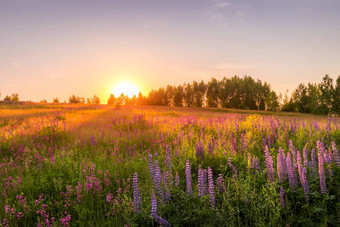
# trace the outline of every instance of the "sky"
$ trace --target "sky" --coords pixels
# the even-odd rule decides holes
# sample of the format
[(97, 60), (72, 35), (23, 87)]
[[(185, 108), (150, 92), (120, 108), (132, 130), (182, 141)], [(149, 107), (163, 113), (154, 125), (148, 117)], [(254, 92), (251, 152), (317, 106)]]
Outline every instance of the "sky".
[(0, 0), (0, 86), (1, 98), (18, 92), (20, 100), (40, 101), (45, 98), (50, 103), (55, 96), (62, 102), (73, 94), (87, 98), (95, 94), (99, 96), (102, 103), (106, 103), (109, 95), (118, 82), (130, 82), (139, 87), (143, 93), (168, 85), (177, 85), (194, 81), (209, 81), (212, 76), (220, 80), (224, 77), (249, 75), (256, 79), (268, 82), (277, 93), (292, 92), (299, 83), (320, 82), (326, 73), (335, 80), (340, 73), (340, 0), (188, 0), (13, 0)]

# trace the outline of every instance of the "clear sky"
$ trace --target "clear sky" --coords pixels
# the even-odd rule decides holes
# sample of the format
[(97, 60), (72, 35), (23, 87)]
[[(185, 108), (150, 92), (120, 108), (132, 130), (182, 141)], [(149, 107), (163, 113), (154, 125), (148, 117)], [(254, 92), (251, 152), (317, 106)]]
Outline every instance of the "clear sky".
[(121, 81), (129, 81), (137, 85), (145, 92), (169, 84), (174, 85), (201, 80), (208, 81), (213, 76), (218, 79), (225, 77), (249, 75), (271, 84), (272, 88), (279, 93), (287, 89), (291, 92), (299, 83), (320, 82), (324, 75), (329, 74), (334, 80), (340, 73), (340, 0), (233, 0), (229, 1), (217, 0), (120, 0), (0, 0), (0, 83), (1, 99), (16, 92), (21, 100), (39, 101), (43, 99), (51, 101), (54, 96), (63, 101), (73, 94), (86, 97), (96, 94), (101, 98), (101, 103), (105, 103), (115, 84)]

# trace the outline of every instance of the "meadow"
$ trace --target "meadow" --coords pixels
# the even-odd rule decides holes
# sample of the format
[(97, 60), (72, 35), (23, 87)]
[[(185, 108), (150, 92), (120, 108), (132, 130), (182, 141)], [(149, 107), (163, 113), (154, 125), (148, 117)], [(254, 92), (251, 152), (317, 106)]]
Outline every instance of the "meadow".
[(83, 105), (57, 104), (36, 105), (0, 107), (0, 226), (340, 226), (340, 117), (324, 117), (306, 114), (291, 114), (221, 109), (141, 106), (117, 108), (105, 105)]

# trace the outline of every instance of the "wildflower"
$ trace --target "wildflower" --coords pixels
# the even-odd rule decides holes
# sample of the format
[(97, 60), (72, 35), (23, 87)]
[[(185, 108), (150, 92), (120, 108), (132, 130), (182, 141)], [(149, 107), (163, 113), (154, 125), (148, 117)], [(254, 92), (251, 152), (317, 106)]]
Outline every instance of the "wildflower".
[(334, 161), (336, 162), (337, 167), (339, 167), (340, 165), (340, 158), (338, 150), (337, 150), (335, 142), (333, 141), (331, 144), (333, 152)]
[(198, 142), (200, 143), (196, 143), (195, 147), (195, 151), (196, 159), (200, 160), (204, 160), (204, 155), (205, 151), (204, 150), (204, 146), (202, 141)]
[(169, 222), (162, 218), (158, 216), (156, 212), (157, 212), (157, 201), (154, 191), (152, 191), (151, 196), (151, 215), (154, 220), (160, 225), (166, 227), (171, 226), (171, 224)]
[(158, 194), (163, 201), (166, 201), (166, 199), (164, 195), (163, 189), (161, 185), (161, 175), (160, 168), (158, 164), (158, 160), (155, 160), (154, 163), (155, 168), (155, 172), (154, 183)]
[(308, 161), (308, 153), (306, 147), (303, 149), (303, 155), (304, 163), (304, 167), (306, 167), (307, 169)]
[(177, 186), (178, 187), (180, 182), (179, 181), (179, 176), (177, 171), (176, 170), (175, 182), (175, 186)]
[(301, 174), (302, 175), (301, 178), (301, 183), (303, 187), (305, 196), (308, 201), (309, 195), (309, 186), (307, 178), (307, 171), (306, 167), (302, 167)]
[(273, 183), (275, 181), (274, 174), (273, 161), (272, 157), (269, 152), (268, 146), (266, 146), (265, 149), (265, 164), (267, 172), (267, 177), (268, 181)]
[(254, 157), (253, 159), (252, 168), (258, 171), (259, 173), (261, 170), (260, 163), (257, 157)]
[(293, 171), (291, 160), (291, 155), (289, 151), (287, 154), (286, 165), (287, 163), (287, 169), (289, 182), (290, 188), (294, 189), (295, 188), (296, 180), (294, 176)]
[(287, 206), (286, 205), (284, 198), (284, 190), (282, 186), (280, 188), (280, 199), (281, 205), (283, 208)]
[(317, 169), (317, 160), (315, 152), (315, 149), (312, 149), (311, 154), (311, 162), (310, 164), (312, 168), (312, 175), (315, 177)]
[(324, 156), (323, 158), (324, 149), (323, 144), (319, 141), (317, 141), (318, 155), (318, 162), (319, 172), (320, 184), (321, 192), (322, 194), (326, 194), (327, 192), (325, 179), (324, 166)]
[(285, 178), (286, 180), (286, 175), (287, 175), (285, 155), (284, 154), (283, 149), (279, 148), (279, 154), (277, 156), (277, 174), (278, 172), (279, 183), (282, 183)]
[(138, 214), (140, 212), (141, 202), (141, 196), (140, 191), (138, 187), (138, 175), (139, 174), (135, 173), (133, 175), (133, 186), (134, 194), (133, 192), (134, 198), (134, 209), (136, 214)]
[(186, 165), (186, 171), (185, 169), (186, 179), (187, 193), (188, 195), (192, 195), (192, 189), (191, 174), (191, 170), (189, 160), (187, 160)]
[(71, 219), (71, 215), (68, 215), (64, 218), (60, 219), (60, 221), (63, 225), (64, 226), (69, 226), (70, 225), (69, 222)]
[(150, 174), (152, 181), (154, 178), (154, 170), (153, 161), (152, 154), (149, 154), (148, 156), (149, 168)]
[(203, 177), (203, 187), (204, 195), (207, 195), (208, 193), (208, 185), (207, 187), (208, 179), (208, 173), (207, 169), (202, 169)]
[(203, 178), (203, 172), (200, 164), (198, 167), (198, 196), (201, 197), (199, 196), (204, 196)]
[(163, 180), (164, 178), (163, 182), (166, 193), (165, 194), (166, 198), (165, 196), (165, 202), (168, 202), (169, 201), (171, 196), (170, 191), (169, 185), (168, 182), (168, 177), (169, 173), (166, 171), (164, 171), (164, 176)]
[(237, 176), (238, 172), (236, 168), (232, 163), (231, 161), (232, 159), (230, 156), (228, 159), (228, 165), (233, 171), (235, 176)]
[(208, 169), (208, 189), (210, 201), (210, 205), (212, 209), (215, 209), (215, 195), (214, 188), (213, 175), (212, 170), (209, 166)]
[(226, 186), (223, 181), (223, 177), (222, 174), (219, 174), (217, 179), (216, 180), (216, 185), (219, 191), (222, 193), (227, 191)]

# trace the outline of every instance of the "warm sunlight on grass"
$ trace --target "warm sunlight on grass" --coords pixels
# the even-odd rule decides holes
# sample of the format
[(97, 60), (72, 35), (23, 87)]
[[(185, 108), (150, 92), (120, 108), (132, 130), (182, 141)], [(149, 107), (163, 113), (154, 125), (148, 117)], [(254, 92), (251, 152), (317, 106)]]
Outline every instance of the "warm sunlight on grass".
[(118, 97), (123, 93), (129, 97), (133, 97), (135, 94), (137, 97), (140, 90), (137, 86), (129, 82), (122, 82), (115, 85), (115, 86), (112, 90), (112, 94), (113, 94), (117, 97)]

